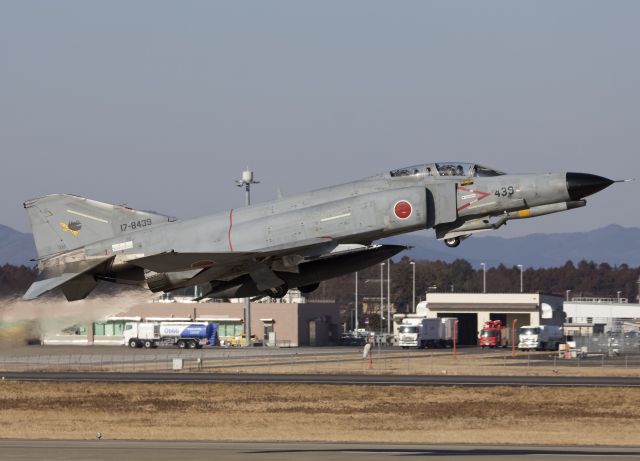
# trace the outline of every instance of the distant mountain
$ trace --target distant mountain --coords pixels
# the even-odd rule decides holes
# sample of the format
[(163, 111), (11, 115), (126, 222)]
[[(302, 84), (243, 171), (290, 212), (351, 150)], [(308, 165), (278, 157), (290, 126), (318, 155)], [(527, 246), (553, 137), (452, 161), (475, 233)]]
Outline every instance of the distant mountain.
[[(496, 266), (501, 263), (507, 266), (522, 264), (528, 267), (555, 267), (563, 265), (568, 259), (576, 263), (583, 259), (618, 265), (625, 263), (633, 267), (640, 267), (640, 228), (627, 228), (617, 225), (610, 225), (593, 231), (575, 233), (535, 234), (513, 238), (505, 238), (492, 236), (472, 237), (463, 241), (458, 248), (447, 248), (442, 241), (436, 240), (431, 231), (397, 236), (385, 240), (386, 242), (413, 246), (411, 250), (401, 253), (417, 260), (441, 260), (450, 262), (456, 259), (465, 259), (477, 268), (482, 261), (489, 266)], [(34, 266), (30, 260), (36, 257), (35, 246), (31, 234), (19, 232), (6, 226), (0, 225), (0, 265), (7, 264)]]
[(563, 265), (568, 259), (576, 263), (582, 260), (591, 260), (598, 263), (605, 262), (611, 265), (619, 265), (625, 263), (633, 267), (640, 267), (640, 228), (627, 228), (617, 225), (609, 225), (602, 228), (587, 232), (544, 234), (540, 233), (514, 238), (506, 238), (491, 236), (471, 237), (464, 241), (456, 248), (449, 248), (431, 235), (410, 234), (397, 236), (386, 240), (387, 242), (410, 245), (415, 247), (408, 251), (401, 253), (417, 260), (441, 260), (450, 262), (456, 259), (465, 259), (477, 268), (482, 261), (489, 266), (495, 266), (501, 263), (507, 266), (522, 264), (528, 267), (555, 267)]
[(9, 264), (20, 266), (20, 265), (31, 266), (36, 264), (30, 260), (36, 258), (36, 250), (32, 235), (29, 233), (23, 233), (6, 226), (0, 224), (0, 265)]

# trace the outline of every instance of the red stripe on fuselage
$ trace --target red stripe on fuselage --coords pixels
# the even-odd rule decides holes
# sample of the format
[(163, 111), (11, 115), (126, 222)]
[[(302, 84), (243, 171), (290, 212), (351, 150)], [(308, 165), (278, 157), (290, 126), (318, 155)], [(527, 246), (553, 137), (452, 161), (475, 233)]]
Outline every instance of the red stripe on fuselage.
[(231, 234), (233, 223), (233, 219), (232, 215), (233, 213), (233, 209), (230, 209), (229, 218), (228, 238), (229, 251), (234, 252), (231, 240)]

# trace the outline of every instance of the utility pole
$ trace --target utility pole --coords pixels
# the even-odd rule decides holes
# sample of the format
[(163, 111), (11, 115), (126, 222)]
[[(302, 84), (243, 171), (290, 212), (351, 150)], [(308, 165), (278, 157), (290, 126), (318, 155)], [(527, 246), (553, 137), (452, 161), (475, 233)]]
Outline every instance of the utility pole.
[(380, 333), (382, 334), (383, 329), (384, 311), (384, 274), (383, 270), (385, 265), (385, 263), (380, 263)]
[(480, 264), (483, 270), (483, 293), (486, 293), (486, 264), (483, 262), (480, 263)]
[(520, 270), (520, 293), (523, 293), (523, 266), (522, 264), (518, 264), (517, 266)]
[[(245, 187), (245, 205), (248, 207), (251, 201), (250, 196), (251, 185), (260, 183), (258, 181), (254, 181), (253, 172), (247, 168), (242, 174), (241, 179), (236, 181), (237, 187)], [(246, 346), (252, 346), (251, 337), (251, 330), (250, 297), (245, 297), (245, 326)]]
[(391, 332), (391, 314), (390, 297), (391, 296), (390, 289), (390, 273), (391, 259), (388, 259), (387, 270), (387, 333), (390, 334)]
[(412, 267), (413, 280), (412, 285), (412, 313), (416, 314), (415, 295), (415, 284), (416, 280), (415, 275), (415, 265), (416, 265), (415, 261), (411, 261), (410, 263)]

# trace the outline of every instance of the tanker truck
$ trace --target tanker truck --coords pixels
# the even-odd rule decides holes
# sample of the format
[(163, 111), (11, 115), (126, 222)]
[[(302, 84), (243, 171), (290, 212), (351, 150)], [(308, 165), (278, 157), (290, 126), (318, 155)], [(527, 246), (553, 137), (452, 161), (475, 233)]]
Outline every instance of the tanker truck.
[(161, 346), (177, 346), (180, 348), (187, 348), (194, 349), (202, 347), (204, 345), (217, 345), (217, 340), (218, 324), (210, 322), (128, 322), (125, 324), (123, 344), (133, 348), (142, 347), (149, 348)]

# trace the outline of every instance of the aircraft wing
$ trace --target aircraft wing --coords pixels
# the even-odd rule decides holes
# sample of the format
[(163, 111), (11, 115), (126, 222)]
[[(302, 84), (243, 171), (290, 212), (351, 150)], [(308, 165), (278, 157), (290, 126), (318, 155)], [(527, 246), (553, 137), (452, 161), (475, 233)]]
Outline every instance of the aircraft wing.
[(177, 272), (198, 269), (203, 269), (198, 275), (194, 276), (191, 282), (202, 283), (214, 280), (223, 280), (235, 277), (242, 273), (248, 273), (251, 278), (260, 290), (265, 290), (283, 285), (284, 281), (277, 276), (268, 260), (275, 257), (296, 261), (298, 255), (302, 261), (302, 254), (319, 254), (330, 251), (338, 244), (329, 237), (309, 239), (252, 251), (216, 252), (166, 252), (136, 259), (130, 262), (134, 265), (157, 272)]
[(157, 272), (176, 272), (195, 269), (202, 269), (214, 267), (231, 267), (243, 265), (255, 260), (260, 260), (268, 257), (283, 256), (308, 251), (315, 247), (331, 244), (334, 240), (328, 238), (316, 238), (299, 241), (292, 244), (280, 245), (257, 250), (245, 251), (221, 252), (180, 252), (170, 251), (140, 258), (130, 261), (134, 265)]
[(172, 252), (165, 252), (132, 260), (131, 264), (156, 272), (176, 272), (195, 269), (202, 269), (214, 266), (225, 267), (230, 267), (251, 260), (255, 253), (249, 252), (198, 253), (190, 252), (183, 253), (171, 251)]

